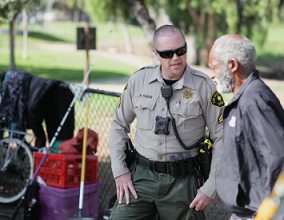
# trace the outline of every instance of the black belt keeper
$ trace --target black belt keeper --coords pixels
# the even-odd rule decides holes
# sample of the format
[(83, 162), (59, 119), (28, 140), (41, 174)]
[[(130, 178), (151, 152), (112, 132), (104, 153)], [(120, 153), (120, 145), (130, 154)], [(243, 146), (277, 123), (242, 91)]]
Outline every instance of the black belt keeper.
[(193, 165), (191, 153), (189, 151), (185, 153), (188, 166), (188, 173), (191, 174), (193, 173)]
[[(184, 176), (187, 174), (193, 174), (193, 164), (192, 159), (196, 160), (198, 158), (196, 157), (192, 158), (191, 155), (186, 154), (186, 158), (185, 160), (182, 154), (178, 154), (178, 161), (174, 155), (170, 156), (170, 158), (171, 162), (167, 162), (151, 161), (137, 153), (136, 156), (136, 163), (141, 166), (145, 168), (152, 170), (150, 171), (155, 171), (159, 173), (166, 173), (170, 174), (175, 178), (179, 176)], [(190, 157), (190, 158), (187, 157), (191, 156)]]
[(171, 165), (171, 173), (174, 178), (176, 178), (178, 174), (177, 173), (177, 169), (175, 156), (173, 154), (171, 157), (170, 155)]
[(183, 154), (178, 154), (178, 158), (180, 165), (181, 172), (181, 176), (185, 176), (185, 166)]

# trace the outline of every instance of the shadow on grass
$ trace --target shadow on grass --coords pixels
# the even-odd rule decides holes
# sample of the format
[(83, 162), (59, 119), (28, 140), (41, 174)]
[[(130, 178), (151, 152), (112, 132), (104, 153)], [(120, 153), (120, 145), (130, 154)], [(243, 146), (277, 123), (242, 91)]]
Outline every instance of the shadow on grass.
[(64, 40), (64, 39), (59, 38), (46, 33), (45, 33), (34, 31), (30, 32), (29, 33), (29, 37), (38, 39), (48, 41), (59, 42), (72, 43), (74, 42)]
[(284, 59), (284, 55), (278, 55), (267, 53), (266, 54), (262, 54), (257, 56), (256, 64), (262, 66), (269, 66), (274, 65), (272, 64), (276, 62), (283, 61)]
[[(31, 73), (34, 76), (45, 78), (53, 79), (61, 81), (73, 81), (79, 80), (77, 81), (82, 81), (84, 76), (83, 69), (82, 70), (66, 69), (59, 69), (53, 68), (49, 69), (43, 68), (35, 68), (31, 66), (23, 66), (17, 65), (17, 70), (19, 71), (23, 71)], [(113, 72), (93, 69), (90, 74), (90, 77), (92, 80), (97, 79), (120, 78), (118, 77), (128, 77), (128, 75), (126, 75), (122, 72)], [(8, 67), (3, 65), (0, 65), (0, 70), (7, 71)]]

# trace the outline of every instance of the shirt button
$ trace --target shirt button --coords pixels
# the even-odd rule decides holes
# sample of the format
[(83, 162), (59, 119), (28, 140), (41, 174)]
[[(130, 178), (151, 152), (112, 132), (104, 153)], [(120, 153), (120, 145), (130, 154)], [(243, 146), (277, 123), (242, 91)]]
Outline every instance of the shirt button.
[(162, 111), (166, 110), (164, 109), (166, 108), (162, 108)]

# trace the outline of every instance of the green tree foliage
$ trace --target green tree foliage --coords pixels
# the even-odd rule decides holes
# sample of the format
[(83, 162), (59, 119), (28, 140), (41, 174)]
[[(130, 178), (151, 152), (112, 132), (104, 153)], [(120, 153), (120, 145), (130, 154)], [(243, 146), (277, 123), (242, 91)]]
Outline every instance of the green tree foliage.
[[(264, 43), (267, 33), (269, 23), (278, 16), (279, 18), (280, 12), (279, 6), (283, 5), (282, 0), (213, 0), (215, 1), (207, 0), (162, 0), (158, 1), (159, 7), (163, 7), (173, 23), (173, 24), (181, 28), (185, 33), (189, 32), (191, 25), (194, 29), (194, 33), (196, 41), (197, 56), (201, 50), (206, 50), (208, 52), (216, 38), (224, 34), (241, 34), (249, 38), (253, 38), (253, 33), (258, 33), (256, 37), (257, 37), (260, 43)], [(207, 60), (201, 58), (201, 62), (207, 63)]]
[(23, 8), (27, 6), (27, 4), (32, 0), (0, 0), (0, 23), (3, 22), (8, 22), (10, 27), (10, 61), (9, 70), (16, 70), (16, 67), (14, 55), (14, 43), (15, 39), (14, 32), (14, 22), (17, 16), (22, 10)]
[(86, 7), (85, 8), (88, 12), (90, 16), (92, 16), (94, 20), (101, 21), (106, 21), (111, 20), (115, 21), (120, 20), (125, 24), (130, 17), (131, 16), (135, 17), (142, 29), (145, 35), (147, 40), (150, 47), (152, 47), (152, 39), (154, 32), (156, 28), (155, 23), (149, 15), (148, 10), (145, 4), (144, 0), (103, 0), (105, 1), (99, 0), (85, 0)]
[(85, 8), (88, 12), (89, 15), (96, 21), (107, 21), (111, 20), (115, 21), (120, 20), (126, 20), (129, 18), (130, 14), (130, 8), (127, 2), (128, 1), (122, 0), (85, 0), (86, 7)]
[(0, 0), (0, 22), (9, 22), (13, 20), (31, 0)]

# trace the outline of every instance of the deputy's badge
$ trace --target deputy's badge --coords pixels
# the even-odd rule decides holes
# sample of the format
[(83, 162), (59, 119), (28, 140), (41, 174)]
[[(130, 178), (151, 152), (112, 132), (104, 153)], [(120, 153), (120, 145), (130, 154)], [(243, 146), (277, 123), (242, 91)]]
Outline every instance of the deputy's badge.
[(223, 114), (221, 114), (218, 119), (218, 123), (221, 124), (223, 120)]
[(183, 94), (182, 98), (185, 98), (187, 100), (192, 99), (194, 94), (191, 89), (189, 90), (185, 89), (184, 92), (181, 93)]
[(117, 103), (117, 106), (120, 107), (121, 101), (121, 96), (120, 96)]
[(123, 91), (123, 92), (127, 90), (128, 88), (128, 83), (127, 83)]
[(212, 94), (211, 99), (210, 101), (212, 105), (217, 107), (221, 108), (225, 106), (225, 103), (221, 95), (222, 94), (220, 94), (216, 91)]

